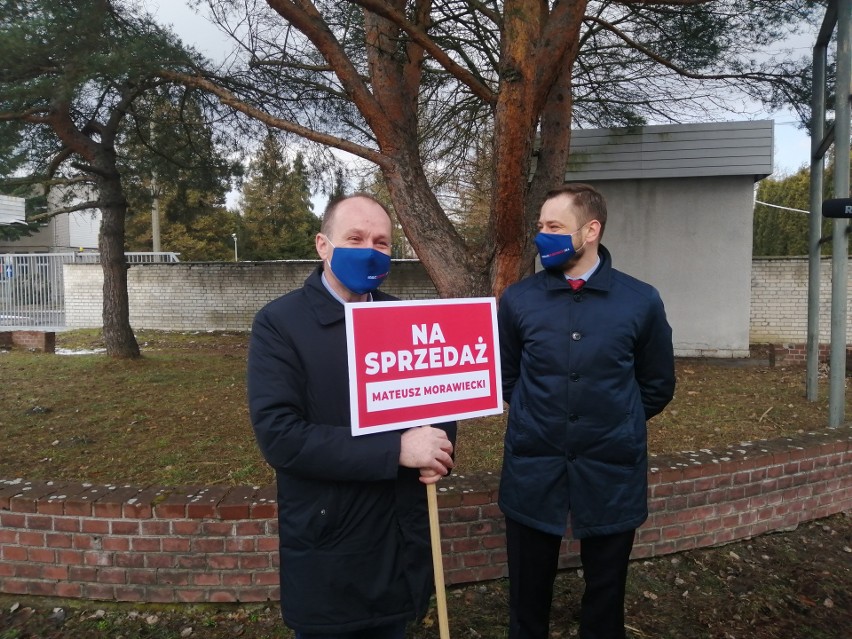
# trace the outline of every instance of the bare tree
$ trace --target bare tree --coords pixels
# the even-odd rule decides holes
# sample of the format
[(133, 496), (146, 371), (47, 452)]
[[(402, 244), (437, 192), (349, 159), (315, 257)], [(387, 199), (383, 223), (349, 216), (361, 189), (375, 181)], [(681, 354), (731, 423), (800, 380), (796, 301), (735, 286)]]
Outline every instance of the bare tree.
[[(224, 104), (264, 123), (321, 145), (349, 152), (379, 166), (403, 229), (442, 296), (497, 294), (532, 268), (534, 253), (529, 234), (545, 192), (563, 181), (569, 150), (572, 123), (608, 126), (643, 124), (647, 119), (677, 121), (689, 114), (715, 117), (747, 96), (774, 103), (797, 101), (803, 94), (803, 62), (767, 57), (758, 65), (756, 54), (797, 28), (815, 20), (821, 3), (804, 0), (554, 0), (350, 0), (346, 2), (319, 0), (206, 0), (214, 19), (232, 34), (238, 52), (227, 72), (195, 76), (165, 71), (161, 76), (212, 92)], [(471, 250), (447, 213), (441, 198), (485, 131), (492, 131), (493, 176), (486, 249)]]

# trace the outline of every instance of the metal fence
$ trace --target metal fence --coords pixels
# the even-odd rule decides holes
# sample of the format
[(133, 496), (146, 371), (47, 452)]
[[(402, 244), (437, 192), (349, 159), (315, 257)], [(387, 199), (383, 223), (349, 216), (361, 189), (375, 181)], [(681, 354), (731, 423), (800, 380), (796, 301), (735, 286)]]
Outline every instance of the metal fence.
[[(59, 328), (65, 326), (65, 311), (63, 265), (78, 263), (100, 263), (100, 254), (95, 252), (73, 253), (9, 254), (0, 254), (0, 323), (0, 328)], [(140, 253), (125, 253), (128, 263), (158, 263), (179, 261), (176, 253)]]

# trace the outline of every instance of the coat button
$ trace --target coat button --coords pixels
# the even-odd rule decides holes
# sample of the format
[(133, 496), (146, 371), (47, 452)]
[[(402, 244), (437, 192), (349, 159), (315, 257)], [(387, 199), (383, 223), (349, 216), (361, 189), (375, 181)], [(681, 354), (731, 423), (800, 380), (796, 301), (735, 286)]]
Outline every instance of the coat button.
[(574, 331), (571, 335), (571, 339), (575, 341), (579, 341), (580, 340), (582, 336), (580, 332), (579, 332)]
[(581, 302), (583, 299), (583, 298), (582, 294), (578, 292), (573, 295), (573, 299), (577, 302)]
[(576, 453), (572, 452), (569, 452), (567, 456), (567, 459), (572, 462), (576, 460)]
[(580, 379), (580, 375), (577, 373), (572, 373), (570, 376), (570, 380), (575, 382), (579, 380)]
[(572, 422), (576, 422), (580, 419), (579, 418), (577, 414), (573, 414), (569, 415), (569, 421)]
[(320, 514), (321, 516), (325, 516), (327, 513), (326, 509), (321, 509)]

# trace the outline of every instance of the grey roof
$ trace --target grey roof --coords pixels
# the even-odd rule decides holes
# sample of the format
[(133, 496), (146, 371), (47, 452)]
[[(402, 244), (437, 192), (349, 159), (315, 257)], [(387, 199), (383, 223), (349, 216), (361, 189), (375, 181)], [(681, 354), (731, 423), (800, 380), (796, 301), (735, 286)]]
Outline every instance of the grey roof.
[(773, 120), (754, 121), (671, 125), (654, 125), (630, 128), (576, 130), (572, 132), (571, 150), (565, 177), (565, 181), (584, 181), (748, 175), (758, 181), (773, 172)]

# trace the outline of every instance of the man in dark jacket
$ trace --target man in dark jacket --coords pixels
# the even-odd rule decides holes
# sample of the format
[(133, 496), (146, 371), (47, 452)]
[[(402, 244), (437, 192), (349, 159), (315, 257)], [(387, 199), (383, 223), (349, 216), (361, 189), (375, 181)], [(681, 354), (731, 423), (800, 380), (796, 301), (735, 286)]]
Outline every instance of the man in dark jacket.
[(572, 533), (580, 542), (585, 588), (581, 601), (580, 639), (624, 639), (624, 595), (628, 563), (636, 528), (647, 519), (647, 420), (660, 412), (672, 398), (675, 384), (672, 336), (658, 292), (651, 286), (614, 269), (609, 252), (600, 243), (606, 222), (606, 204), (600, 193), (586, 184), (569, 184), (549, 192), (540, 212), (536, 241), (544, 270), (506, 289), (498, 310), (504, 397), (510, 402), (499, 502), (506, 519), (510, 590), (510, 639), (545, 639), (548, 635), (550, 609), (561, 541), (570, 515)]
[(282, 615), (298, 638), (402, 639), (407, 621), (424, 614), (433, 587), (425, 485), (439, 480), (451, 468), (455, 423), (438, 428), (424, 427), (353, 437), (351, 431), (344, 302), (394, 299), (376, 290), (390, 268), (391, 222), (384, 207), (368, 195), (355, 195), (329, 203), (315, 244), (322, 263), (300, 288), (268, 304), (255, 317), (249, 349), (248, 390), (251, 418), (259, 446), (277, 478)]

